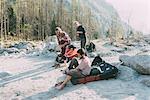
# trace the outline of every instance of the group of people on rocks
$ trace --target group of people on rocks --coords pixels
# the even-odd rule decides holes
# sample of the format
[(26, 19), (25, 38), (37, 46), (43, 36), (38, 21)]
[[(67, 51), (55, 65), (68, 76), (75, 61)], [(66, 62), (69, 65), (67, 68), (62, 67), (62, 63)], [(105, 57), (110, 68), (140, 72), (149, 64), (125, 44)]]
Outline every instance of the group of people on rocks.
[(63, 71), (63, 72), (66, 76), (65, 80), (56, 84), (55, 87), (60, 90), (64, 88), (68, 81), (69, 81), (74, 78), (81, 78), (86, 76), (90, 74), (91, 68), (91, 66), (90, 59), (88, 58), (84, 49), (85, 49), (86, 41), (86, 32), (82, 25), (77, 21), (74, 21), (74, 23), (76, 26), (76, 32), (77, 36), (79, 36), (81, 42), (80, 45), (80, 49), (78, 49), (73, 45), (71, 45), (71, 39), (68, 34), (59, 27), (56, 27), (55, 31), (58, 41), (59, 46), (61, 49), (61, 53), (56, 59), (57, 62), (60, 63), (65, 63), (69, 62), (69, 65), (66, 70)]
[[(56, 27), (55, 31), (58, 41), (59, 45), (61, 49), (61, 53), (64, 54), (65, 52), (65, 50), (68, 44), (69, 46), (71, 42), (71, 39), (68, 34), (59, 27)], [(76, 35), (79, 36), (81, 43), (81, 48), (84, 48), (85, 50), (86, 40), (86, 34), (85, 36), (86, 32), (85, 29), (83, 27), (78, 21), (74, 21), (74, 23), (76, 26)]]

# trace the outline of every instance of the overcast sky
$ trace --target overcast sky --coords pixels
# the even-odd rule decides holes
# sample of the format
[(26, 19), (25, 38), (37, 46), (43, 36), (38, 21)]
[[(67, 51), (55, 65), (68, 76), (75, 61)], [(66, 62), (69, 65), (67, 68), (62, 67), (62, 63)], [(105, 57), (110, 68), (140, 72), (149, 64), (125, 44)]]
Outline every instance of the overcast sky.
[(123, 21), (128, 22), (129, 19), (129, 24), (134, 28), (137, 30), (139, 30), (147, 33), (150, 34), (150, 0), (105, 0), (110, 3), (111, 3), (118, 12), (120, 16)]

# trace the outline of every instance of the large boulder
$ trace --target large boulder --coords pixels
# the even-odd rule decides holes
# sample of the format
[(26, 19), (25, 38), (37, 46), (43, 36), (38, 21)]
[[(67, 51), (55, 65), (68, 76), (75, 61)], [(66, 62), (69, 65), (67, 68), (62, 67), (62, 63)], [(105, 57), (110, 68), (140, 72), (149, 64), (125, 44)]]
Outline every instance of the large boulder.
[(139, 73), (141, 74), (150, 75), (150, 55), (141, 55), (131, 56), (123, 55), (119, 57), (119, 60), (123, 62), (123, 64), (134, 69), (135, 70)]
[(17, 43), (9, 47), (12, 48), (12, 47), (15, 48), (20, 49), (24, 49), (28, 50), (28, 51), (33, 49), (34, 45), (32, 43), (28, 42), (21, 42)]
[(125, 66), (119, 65), (121, 66), (118, 66), (119, 71), (120, 71), (118, 76), (117, 79), (119, 79), (123, 81), (130, 81), (135, 79), (138, 75), (138, 73), (134, 70), (133, 69), (126, 66)]
[(10, 54), (15, 53), (19, 53), (19, 50), (16, 48), (2, 48), (4, 49), (0, 49), (0, 55)]
[(10, 73), (6, 72), (0, 72), (0, 79), (2, 79), (11, 75)]
[(45, 45), (44, 50), (55, 51), (60, 51), (60, 49), (58, 45), (58, 42), (57, 37), (58, 36), (55, 35), (47, 37), (47, 39), (45, 41)]

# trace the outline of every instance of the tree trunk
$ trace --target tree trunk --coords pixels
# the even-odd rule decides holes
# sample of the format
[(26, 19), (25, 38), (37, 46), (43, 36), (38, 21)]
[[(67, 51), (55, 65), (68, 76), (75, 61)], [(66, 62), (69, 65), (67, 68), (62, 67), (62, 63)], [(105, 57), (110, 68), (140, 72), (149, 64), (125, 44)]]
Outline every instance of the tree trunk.
[(1, 43), (3, 40), (3, 0), (0, 1), (0, 7), (1, 11), (0, 14), (1, 12), (0, 17), (1, 27), (0, 31), (1, 29)]

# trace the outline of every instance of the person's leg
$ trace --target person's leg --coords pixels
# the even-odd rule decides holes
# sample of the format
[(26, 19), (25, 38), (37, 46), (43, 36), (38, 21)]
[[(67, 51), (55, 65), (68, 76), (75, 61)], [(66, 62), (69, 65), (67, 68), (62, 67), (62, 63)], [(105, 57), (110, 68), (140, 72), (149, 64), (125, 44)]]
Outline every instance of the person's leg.
[(60, 49), (62, 49), (61, 54), (64, 55), (66, 51), (66, 47), (70, 44), (66, 44), (65, 46)]
[(86, 38), (82, 38), (81, 41), (81, 48), (84, 48), (85, 49), (86, 42)]
[(69, 72), (68, 72), (66, 77), (62, 84), (57, 87), (57, 89), (61, 90), (61, 89), (65, 88), (64, 87), (67, 83), (68, 82), (71, 80), (85, 77), (82, 73), (81, 71), (75, 70), (74, 69), (72, 70)]
[(75, 59), (72, 59), (70, 63), (68, 68), (69, 70), (72, 69), (76, 68), (79, 64), (77, 60), (78, 59), (73, 58)]
[(83, 75), (81, 71), (77, 71), (73, 73), (72, 72), (72, 77), (70, 81), (71, 81), (72, 84), (77, 84), (81, 82), (79, 81), (80, 79), (85, 77), (85, 75)]
[(61, 50), (61, 54), (64, 55), (65, 53), (65, 47), (62, 47)]
[(85, 50), (86, 42), (86, 36), (84, 39), (84, 43), (83, 44)]
[(65, 80), (63, 81), (62, 85), (66, 85), (67, 82), (69, 82), (72, 76), (68, 75), (67, 75)]
[(65, 57), (60, 54), (57, 56), (55, 61), (58, 63), (64, 63)]
[(57, 89), (58, 89), (60, 90), (64, 88), (68, 81), (69, 82), (70, 81), (72, 76), (69, 75), (68, 74), (62, 84), (57, 87)]
[[(69, 70), (74, 69), (79, 65), (77, 59), (73, 58), (75, 59), (72, 59), (68, 67), (66, 68), (68, 69), (62, 70), (64, 75), (65, 74), (69, 71)], [(66, 63), (67, 63), (67, 62), (66, 61)]]
[(60, 67), (60, 63), (63, 63), (61, 61), (62, 57), (60, 53), (56, 58), (55, 60), (55, 64), (53, 65), (52, 66), (52, 67), (59, 68)]
[(83, 40), (81, 38), (81, 42), (80, 47), (83, 48)]

